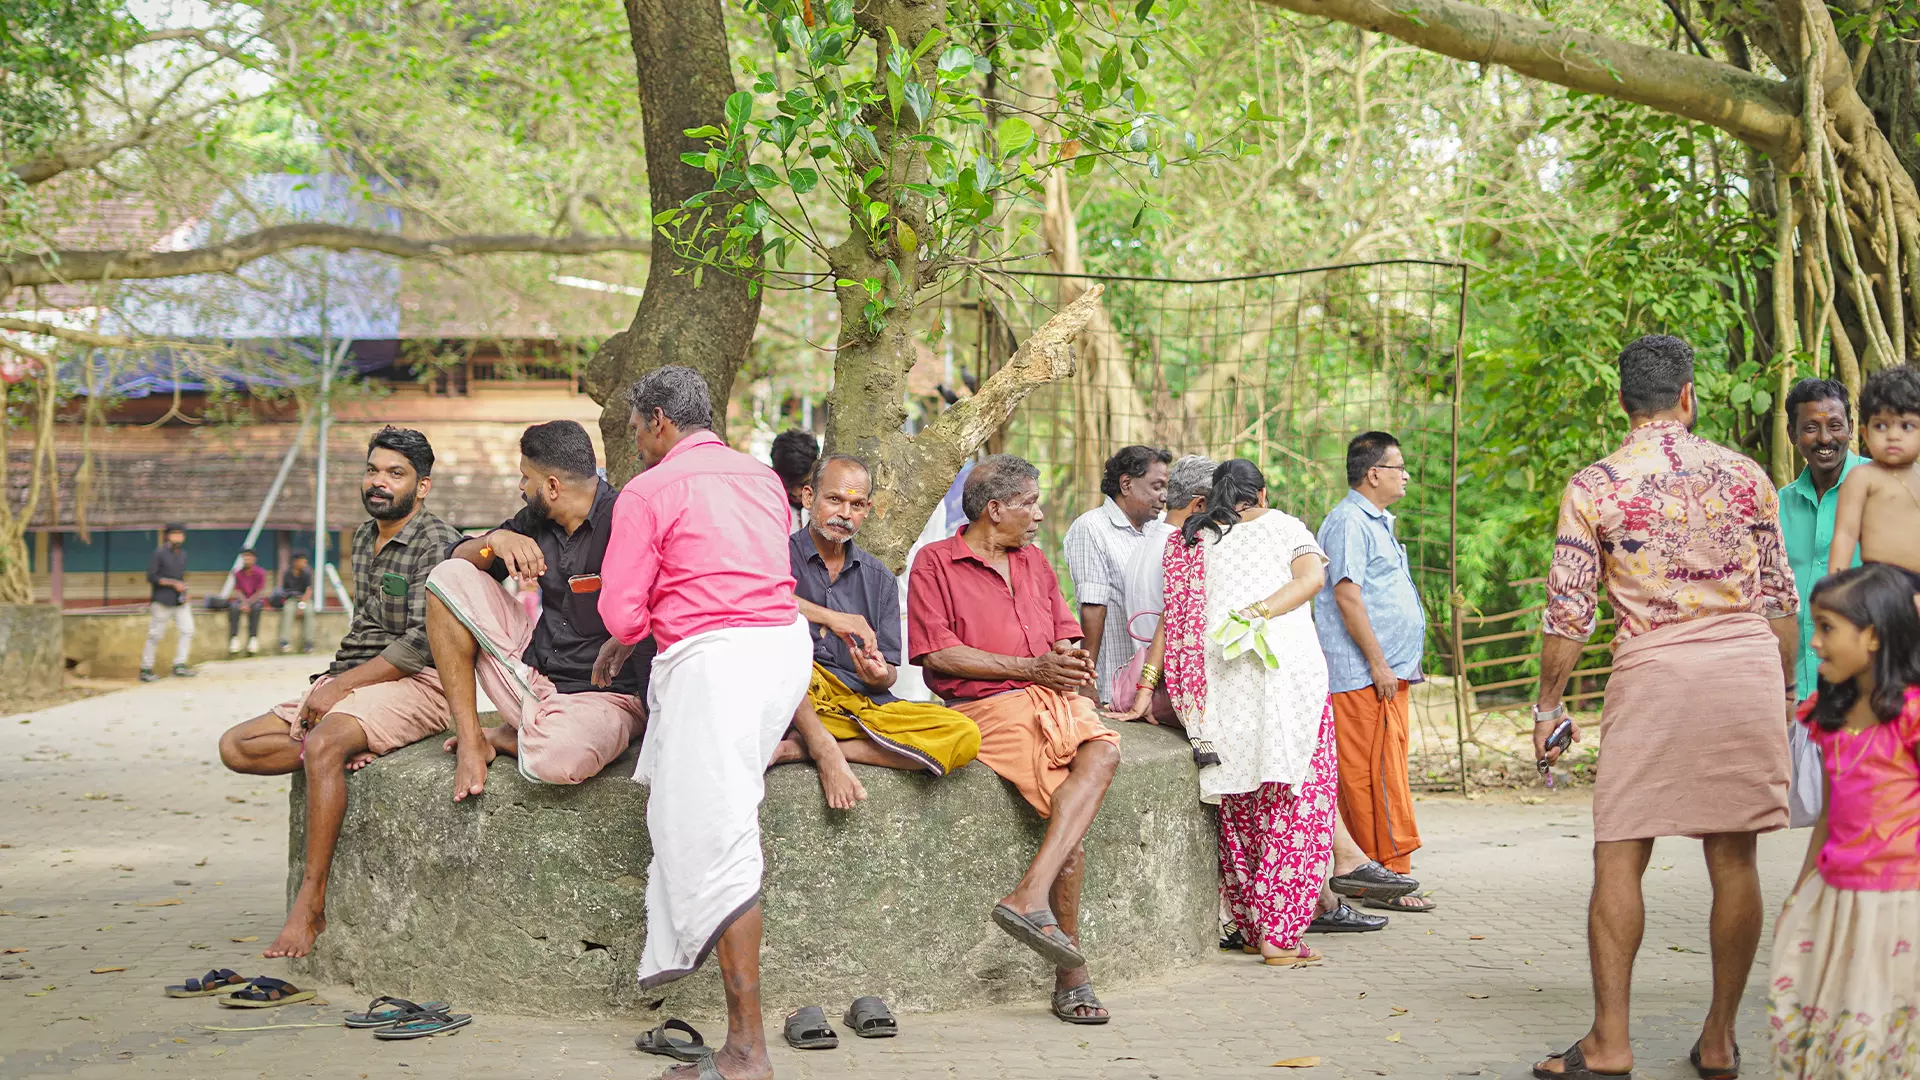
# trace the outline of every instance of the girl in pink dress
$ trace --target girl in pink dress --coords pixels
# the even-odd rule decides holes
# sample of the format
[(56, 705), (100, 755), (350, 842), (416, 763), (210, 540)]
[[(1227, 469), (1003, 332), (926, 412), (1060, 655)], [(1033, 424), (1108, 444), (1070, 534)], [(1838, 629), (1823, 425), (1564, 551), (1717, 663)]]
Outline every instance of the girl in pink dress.
[(1775, 925), (1770, 1013), (1777, 1078), (1888, 1080), (1920, 1076), (1920, 877), (1920, 616), (1915, 610), (1916, 577), (1891, 565), (1871, 563), (1823, 579), (1812, 592), (1813, 649), (1820, 659), (1818, 692), (1801, 707), (1800, 719), (1822, 751), (1827, 787), (1825, 810), (1815, 825), (1799, 881)]

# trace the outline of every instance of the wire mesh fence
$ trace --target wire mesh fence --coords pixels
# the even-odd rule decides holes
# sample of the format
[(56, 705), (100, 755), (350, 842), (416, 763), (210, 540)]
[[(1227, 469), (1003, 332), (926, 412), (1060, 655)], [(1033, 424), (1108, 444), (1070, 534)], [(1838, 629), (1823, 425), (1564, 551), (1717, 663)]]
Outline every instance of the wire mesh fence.
[(1015, 344), (1094, 282), (1106, 284), (1103, 309), (1080, 338), (1075, 378), (1040, 390), (1024, 402), (991, 448), (1023, 456), (1039, 466), (1046, 517), (1041, 541), (1058, 567), (1061, 536), (1076, 515), (1099, 505), (1102, 464), (1119, 447), (1137, 442), (1222, 460), (1241, 456), (1257, 463), (1267, 478), (1271, 503), (1314, 527), (1347, 492), (1345, 453), (1349, 439), (1366, 430), (1388, 431), (1399, 439), (1409, 467), (1409, 495), (1392, 509), (1429, 617), (1428, 670), (1440, 676), (1415, 694), (1416, 753), (1427, 747), (1420, 764), (1430, 783), (1458, 783), (1461, 703), (1451, 675), (1458, 670), (1454, 545), (1465, 267), (1438, 261), (1396, 260), (1201, 280), (1023, 272), (986, 275), (987, 291), (966, 306), (973, 324), (953, 327), (962, 337), (971, 329), (976, 376), (990, 372), (1012, 354)]

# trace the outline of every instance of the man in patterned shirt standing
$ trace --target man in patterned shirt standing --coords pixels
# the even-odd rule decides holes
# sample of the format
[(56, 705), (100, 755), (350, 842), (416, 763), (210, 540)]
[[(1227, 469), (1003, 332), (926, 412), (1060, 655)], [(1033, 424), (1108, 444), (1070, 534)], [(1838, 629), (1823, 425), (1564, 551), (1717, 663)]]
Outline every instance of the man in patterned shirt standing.
[(1691, 348), (1679, 338), (1654, 334), (1630, 343), (1619, 358), (1620, 401), (1632, 427), (1618, 451), (1574, 476), (1564, 493), (1549, 579), (1541, 689), (1534, 711), (1536, 756), (1550, 763), (1561, 755), (1546, 744), (1566, 713), (1561, 695), (1594, 627), (1598, 590), (1604, 584), (1616, 616), (1612, 669), (1601, 724), (1603, 755), (1594, 795), (1594, 878), (1588, 927), (1596, 1004), (1594, 1025), (1580, 1042), (1534, 1067), (1535, 1077), (1610, 1075), (1633, 1067), (1629, 1014), (1632, 966), (1645, 928), (1641, 881), (1657, 836), (1701, 837), (1712, 887), (1712, 1001), (1691, 1060), (1702, 1076), (1738, 1073), (1734, 1023), (1765, 919), (1756, 864), (1756, 834), (1788, 826), (1788, 744), (1785, 725), (1795, 706), (1799, 600), (1780, 533), (1778, 496), (1764, 470), (1749, 459), (1691, 434), (1697, 414)]
[(370, 440), (361, 498), (371, 518), (357, 529), (351, 552), (356, 605), (353, 620), (330, 666), (303, 694), (225, 732), (219, 744), (222, 761), (233, 771), (258, 775), (281, 775), (304, 769), (307, 786), (305, 874), (283, 929), (264, 956), (306, 956), (325, 927), (324, 904), (328, 873), (346, 809), (345, 773), (383, 754), (445, 731), (451, 715), (433, 664), (426, 636), (426, 578), (461, 534), (424, 509), (435, 455), (419, 431), (388, 426)]

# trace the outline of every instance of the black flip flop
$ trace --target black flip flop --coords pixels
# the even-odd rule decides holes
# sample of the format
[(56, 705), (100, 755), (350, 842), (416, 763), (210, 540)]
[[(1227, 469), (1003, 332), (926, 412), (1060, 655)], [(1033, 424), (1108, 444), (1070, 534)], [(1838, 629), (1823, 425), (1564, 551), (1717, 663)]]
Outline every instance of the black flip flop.
[(346, 1027), (353, 1029), (368, 1029), (379, 1028), (410, 1020), (429, 1012), (444, 1011), (449, 1005), (444, 1002), (432, 1002), (417, 1004), (409, 1000), (390, 996), (372, 998), (365, 1012), (347, 1014), (343, 1021)]
[(828, 1022), (820, 1006), (810, 1005), (797, 1009), (786, 1017), (783, 1034), (788, 1044), (797, 1050), (816, 1050), (836, 1048), (839, 1044), (837, 1034)]
[(897, 1021), (885, 1003), (879, 997), (864, 996), (853, 1000), (843, 1018), (843, 1022), (859, 1037), (869, 1039), (894, 1037), (898, 1031)]
[(246, 988), (218, 999), (218, 1003), (223, 1007), (260, 1009), (276, 1007), (310, 1000), (316, 997), (315, 991), (299, 989), (292, 984), (273, 977), (261, 976), (251, 980)]
[(210, 996), (229, 992), (250, 984), (251, 980), (230, 969), (215, 969), (198, 978), (188, 978), (181, 984), (164, 987), (166, 995), (175, 998)]
[[(667, 1056), (683, 1062), (694, 1062), (713, 1053), (705, 1044), (701, 1034), (684, 1021), (674, 1018), (670, 1018), (662, 1024), (636, 1038), (635, 1048), (645, 1053)], [(678, 1031), (688, 1036), (688, 1041), (675, 1040), (670, 1036), (670, 1031)]]
[(1091, 1026), (1108, 1024), (1112, 1015), (1098, 1016), (1079, 1016), (1074, 1011), (1078, 1007), (1104, 1008), (1103, 1004), (1099, 1001), (1090, 982), (1054, 992), (1051, 1001), (1053, 1014), (1059, 1019), (1070, 1024)]
[(1700, 1041), (1697, 1039), (1689, 1054), (1689, 1061), (1701, 1080), (1738, 1080), (1741, 1068), (1741, 1054), (1736, 1041), (1733, 1048), (1733, 1058), (1730, 1066), (1721, 1068), (1709, 1068), (1703, 1065), (1700, 1050)]
[(1059, 927), (1058, 921), (1050, 910), (1045, 908), (1022, 915), (1004, 904), (996, 904), (992, 913), (992, 921), (1007, 933), (1061, 969), (1071, 970), (1086, 965), (1086, 959)]
[(392, 1041), (409, 1040), (433, 1036), (452, 1031), (470, 1024), (474, 1018), (469, 1014), (450, 1014), (443, 1010), (432, 1010), (424, 1012), (413, 1019), (374, 1031), (374, 1037), (379, 1040)]
[(1581, 1045), (1577, 1042), (1565, 1051), (1549, 1055), (1549, 1060), (1562, 1059), (1565, 1071), (1557, 1073), (1545, 1070), (1538, 1066), (1533, 1066), (1532, 1073), (1535, 1080), (1598, 1080), (1603, 1077), (1612, 1080), (1631, 1080), (1632, 1074), (1630, 1070), (1626, 1072), (1601, 1072), (1588, 1068)]

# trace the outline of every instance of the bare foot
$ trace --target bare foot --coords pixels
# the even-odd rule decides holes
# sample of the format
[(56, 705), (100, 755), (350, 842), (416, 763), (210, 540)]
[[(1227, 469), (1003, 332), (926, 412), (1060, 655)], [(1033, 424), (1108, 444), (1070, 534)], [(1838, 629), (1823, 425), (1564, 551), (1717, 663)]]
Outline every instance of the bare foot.
[[(772, 1080), (774, 1073), (764, 1047), (754, 1056), (737, 1053), (729, 1048), (724, 1047), (713, 1055), (713, 1063), (725, 1080)], [(684, 1064), (672, 1067), (661, 1075), (661, 1080), (696, 1080), (699, 1074), (698, 1064)]]
[(776, 750), (769, 764), (769, 768), (784, 764), (803, 762), (809, 760), (804, 748), (796, 739), (783, 739), (777, 746)]
[(345, 764), (346, 772), (356, 772), (370, 764), (379, 756), (370, 751), (362, 751), (349, 758)]
[(491, 741), (482, 740), (473, 748), (462, 746), (456, 747), (457, 762), (453, 801), (457, 802), (484, 794), (488, 766), (497, 754)]
[(819, 763), (818, 767), (821, 785), (829, 807), (838, 810), (850, 810), (859, 802), (868, 799), (868, 794), (849, 766), (843, 761)]
[(302, 957), (309, 954), (318, 935), (325, 930), (326, 922), (323, 912), (309, 912), (304, 907), (296, 906), (290, 913), (278, 937), (264, 950), (262, 955), (269, 958), (290, 957)]

